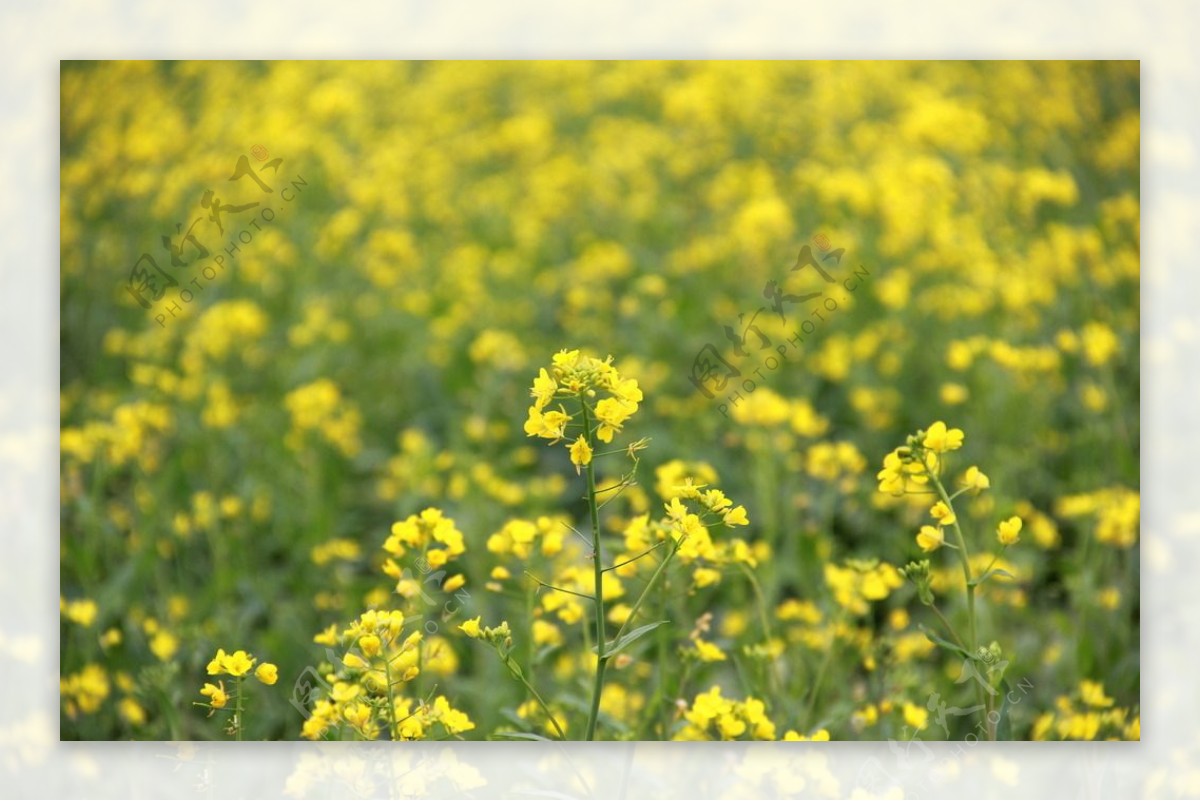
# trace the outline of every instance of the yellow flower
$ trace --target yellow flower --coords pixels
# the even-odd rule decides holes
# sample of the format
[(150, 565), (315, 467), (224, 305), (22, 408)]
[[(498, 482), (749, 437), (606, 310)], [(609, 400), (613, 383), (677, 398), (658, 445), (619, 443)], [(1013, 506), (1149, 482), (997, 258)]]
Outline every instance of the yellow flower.
[(744, 506), (739, 505), (724, 512), (723, 517), (724, 523), (728, 526), (744, 526), (749, 525), (746, 510)]
[(371, 716), (371, 709), (367, 704), (352, 703), (345, 706), (342, 711), (343, 718), (349, 723), (357, 729), (362, 730), (369, 721)]
[(433, 706), (433, 716), (444, 726), (448, 733), (455, 734), (474, 729), (475, 725), (466, 714), (451, 707), (445, 696), (438, 696), (435, 700)]
[(962, 445), (964, 437), (962, 429), (948, 429), (944, 421), (936, 421), (926, 430), (923, 445), (927, 448), (937, 453), (943, 453), (959, 449)]
[(613, 434), (620, 431), (622, 425), (637, 409), (637, 404), (614, 398), (606, 398), (596, 403), (595, 414), (600, 423), (597, 432), (597, 438), (607, 443), (612, 441)]
[(60, 598), (60, 612), (69, 620), (87, 628), (92, 625), (98, 615), (98, 606), (94, 601), (87, 599), (69, 602)]
[(219, 709), (224, 707), (229, 699), (224, 688), (223, 682), (219, 682), (219, 686), (206, 682), (200, 692), (201, 695), (208, 697), (210, 706), (214, 709)]
[(1016, 544), (1019, 540), (1019, 534), (1022, 528), (1023, 523), (1021, 517), (1014, 516), (1002, 522), (998, 525), (997, 536), (1000, 543), (1006, 546)]
[(713, 585), (719, 582), (721, 578), (720, 571), (712, 568), (702, 567), (698, 567), (693, 573), (693, 583), (698, 588), (702, 588)]
[(906, 701), (903, 706), (903, 716), (906, 724), (918, 730), (923, 729), (927, 725), (929, 714), (926, 709), (910, 703)]
[(972, 466), (967, 469), (962, 479), (962, 484), (967, 488), (977, 492), (990, 488), (990, 481), (987, 475), (980, 471), (977, 466)]
[(669, 519), (673, 520), (680, 521), (686, 518), (688, 514), (687, 507), (682, 504), (678, 497), (673, 497), (670, 502), (663, 505), (666, 511)]
[(348, 668), (355, 670), (365, 669), (369, 667), (369, 663), (354, 653), (346, 653), (342, 658), (342, 663)]
[(563, 637), (561, 631), (554, 624), (544, 620), (538, 619), (534, 619), (532, 626), (532, 635), (535, 645), (550, 645), (554, 646), (561, 645), (563, 641)]
[(564, 436), (566, 424), (570, 421), (570, 417), (563, 412), (554, 410), (543, 413), (535, 407), (530, 407), (527, 421), (523, 425), (527, 436), (536, 436), (552, 440), (558, 440)]
[(249, 672), (254, 665), (255, 660), (251, 657), (243, 650), (239, 650), (234, 653), (226, 656), (222, 664), (223, 671), (229, 675), (236, 677), (244, 676)]
[(552, 356), (552, 362), (555, 367), (561, 370), (567, 370), (574, 368), (580, 356), (580, 351), (577, 349), (569, 351), (564, 348)]
[(261, 682), (266, 685), (274, 685), (278, 679), (277, 666), (271, 663), (261, 663), (255, 671), (255, 677)]
[(710, 642), (697, 638), (694, 642), (696, 652), (701, 662), (708, 662), (723, 661), (727, 658), (724, 652), (716, 645)]
[[(313, 637), (313, 642), (319, 644), (333, 646), (337, 644), (339, 639), (337, 632), (337, 624), (331, 624), (324, 630)], [(210, 663), (210, 675), (213, 671), (211, 669), (213, 663)]]
[(478, 639), (483, 636), (480, 625), (481, 621), (481, 616), (477, 616), (476, 618), (466, 621), (459, 626), (459, 629), (472, 638)]
[(1080, 681), (1080, 696), (1083, 703), (1089, 706), (1097, 708), (1104, 708), (1111, 707), (1114, 702), (1112, 698), (1105, 695), (1102, 683), (1086, 680)]
[(159, 630), (153, 637), (149, 643), (149, 647), (151, 651), (160, 661), (167, 662), (173, 657), (177, 650), (180, 642), (176, 636), (164, 630)]
[(208, 675), (218, 675), (224, 671), (224, 662), (227, 656), (223, 649), (218, 648), (215, 657), (207, 664), (207, 671)]
[(784, 741), (830, 741), (830, 733), (825, 729), (819, 729), (810, 737), (799, 733), (794, 730), (790, 730), (786, 732), (783, 738)]
[(919, 547), (925, 552), (931, 552), (936, 550), (945, 544), (944, 531), (939, 527), (924, 525), (920, 530), (916, 537), (916, 541)]
[(531, 394), (535, 400), (534, 408), (540, 411), (549, 403), (557, 391), (558, 387), (556, 382), (550, 377), (545, 368), (540, 368), (539, 376), (534, 379)]
[(930, 509), (930, 515), (937, 521), (939, 526), (944, 526), (953, 525), (956, 521), (956, 516), (946, 503), (939, 501)]
[(135, 699), (127, 697), (121, 700), (118, 705), (118, 712), (122, 719), (123, 719), (132, 726), (139, 726), (144, 725), (147, 719), (146, 712)]
[(580, 472), (580, 468), (589, 464), (592, 460), (593, 451), (591, 447), (584, 436), (580, 435), (575, 442), (571, 444), (569, 448), (571, 462), (576, 466), (577, 476)]
[(120, 644), (123, 640), (123, 636), (121, 630), (116, 628), (109, 628), (99, 637), (99, 642), (102, 648), (107, 649)]

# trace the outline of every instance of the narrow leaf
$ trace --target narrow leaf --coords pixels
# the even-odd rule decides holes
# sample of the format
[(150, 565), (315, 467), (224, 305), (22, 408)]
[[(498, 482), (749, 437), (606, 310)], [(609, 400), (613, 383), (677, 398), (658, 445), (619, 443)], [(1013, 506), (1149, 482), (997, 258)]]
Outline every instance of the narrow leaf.
[(545, 737), (534, 733), (528, 732), (506, 731), (504, 732), (497, 732), (496, 736), (511, 739), (551, 742), (550, 738)]
[[(606, 644), (604, 654), (606, 658), (614, 655), (623, 650), (655, 629), (669, 622), (666, 620), (662, 620), (639, 627), (621, 636), (619, 640), (613, 641)], [(596, 646), (592, 647), (593, 652), (597, 652)]]
[(1016, 577), (1007, 570), (999, 569), (992, 569), (972, 581), (972, 586), (978, 586), (984, 583), (985, 581), (994, 576), (1001, 576), (1015, 581)]
[(968, 658), (973, 658), (966, 650), (951, 642), (942, 638), (923, 626), (918, 626), (921, 630), (930, 641), (936, 645)]

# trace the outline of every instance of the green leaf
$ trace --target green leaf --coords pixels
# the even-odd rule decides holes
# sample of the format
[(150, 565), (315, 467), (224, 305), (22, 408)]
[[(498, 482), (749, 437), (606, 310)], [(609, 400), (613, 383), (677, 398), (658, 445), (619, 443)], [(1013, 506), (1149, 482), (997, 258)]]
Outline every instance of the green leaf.
[(965, 649), (953, 643), (942, 638), (923, 626), (919, 626), (920, 630), (925, 634), (926, 638), (936, 645), (968, 658), (974, 658)]
[(509, 732), (496, 732), (496, 736), (511, 739), (551, 742), (550, 738), (530, 732), (521, 732), (513, 731)]
[(1008, 695), (1013, 689), (1008, 680), (1001, 678), (1001, 702), (997, 710), (999, 717), (996, 734), (997, 740), (1013, 740), (1011, 716), (1009, 708)]
[[(604, 653), (604, 657), (610, 657), (618, 653), (660, 626), (671, 621), (666, 620), (662, 620), (639, 627), (621, 636), (619, 640), (613, 641), (606, 644)], [(592, 651), (598, 653), (594, 645)]]
[(980, 585), (993, 576), (1001, 576), (1015, 581), (1016, 577), (1008, 571), (1001, 569), (991, 569), (971, 582), (971, 586), (978, 586)]
[(504, 663), (508, 668), (511, 674), (518, 680), (524, 680), (523, 672), (519, 664), (514, 660), (506, 656), (504, 659)]

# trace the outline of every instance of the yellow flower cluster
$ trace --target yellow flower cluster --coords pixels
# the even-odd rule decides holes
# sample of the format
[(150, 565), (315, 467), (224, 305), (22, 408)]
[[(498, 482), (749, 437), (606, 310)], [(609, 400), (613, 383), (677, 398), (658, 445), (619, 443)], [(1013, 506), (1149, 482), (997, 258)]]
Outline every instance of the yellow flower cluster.
[(909, 437), (906, 445), (898, 447), (884, 457), (883, 468), (877, 475), (879, 491), (897, 496), (910, 492), (924, 491), (930, 475), (941, 468), (940, 455), (962, 448), (964, 436), (962, 429), (950, 428), (942, 421), (935, 421), (929, 428)]
[(357, 541), (344, 538), (335, 538), (314, 546), (310, 552), (310, 558), (315, 565), (322, 566), (335, 561), (353, 561), (361, 557), (361, 549)]
[[(558, 409), (546, 409), (555, 398), (577, 398), (594, 416), (597, 424), (594, 431), (585, 431), (568, 446), (573, 464), (579, 467), (590, 463), (593, 451), (589, 439), (593, 436), (601, 442), (609, 443), (627, 420), (636, 412), (643, 396), (636, 380), (623, 378), (613, 365), (611, 356), (604, 360), (582, 355), (579, 350), (563, 350), (553, 356), (550, 371), (543, 367), (534, 381), (530, 392), (535, 402), (530, 406), (524, 428), (527, 436), (536, 436), (556, 442), (566, 437), (566, 430), (575, 418), (560, 404)], [(597, 392), (608, 393), (597, 401)]]
[(903, 579), (896, 567), (877, 560), (847, 560), (843, 566), (827, 562), (824, 567), (824, 578), (837, 603), (851, 614), (862, 615), (869, 611), (869, 603), (884, 600), (896, 589), (903, 585)]
[[(456, 736), (475, 727), (465, 713), (452, 707), (444, 696), (422, 700), (403, 693), (424, 671), (446, 676), (458, 670), (458, 658), (445, 637), (426, 638), (419, 627), (405, 634), (408, 618), (402, 609), (368, 609), (340, 630), (335, 623), (313, 637), (313, 642), (343, 651), (329, 658), (336, 664), (323, 664), (324, 697), (317, 699), (301, 729), (301, 737), (314, 740), (336, 736), (372, 739), (387, 736), (393, 739), (415, 740), (441, 736)], [(397, 580), (395, 593), (409, 602), (424, 593), (420, 582), (396, 561), (410, 555), (426, 561), (422, 571), (443, 566), (466, 551), (462, 531), (438, 509), (432, 507), (395, 524), (382, 549), (389, 555), (382, 566), (383, 574)], [(465, 585), (465, 576), (458, 574), (445, 579), (440, 589), (450, 594)], [(387, 597), (385, 592), (379, 600), (382, 605)]]
[(92, 421), (81, 427), (64, 427), (60, 433), (60, 446), (64, 455), (70, 455), (86, 465), (101, 456), (113, 467), (120, 467), (134, 461), (145, 471), (152, 472), (157, 468), (162, 438), (173, 429), (174, 417), (169, 408), (160, 404), (143, 401), (136, 401), (114, 408), (110, 421)]
[(1059, 696), (1056, 700), (1054, 710), (1043, 713), (1034, 722), (1031, 736), (1032, 740), (1047, 740), (1055, 736), (1062, 740), (1140, 740), (1140, 715), (1135, 708), (1116, 707), (1114, 699), (1106, 695), (1103, 683), (1085, 679), (1081, 680), (1076, 691), (1070, 695)]
[[(748, 526), (750, 522), (744, 505), (737, 505), (720, 490), (695, 481), (680, 468), (683, 463), (676, 462), (660, 468), (658, 488), (665, 500), (665, 517), (653, 520), (649, 513), (634, 516), (623, 526), (624, 550), (615, 560), (621, 565), (613, 572), (623, 577), (636, 576), (640, 568), (634, 558), (668, 539), (677, 543), (677, 555), (681, 563), (693, 566), (693, 586), (700, 589), (720, 582), (723, 567), (740, 564), (753, 568), (770, 555), (769, 545), (761, 541), (751, 543), (738, 537), (713, 539), (711, 529), (718, 525), (730, 528)], [(715, 472), (701, 464), (700, 474), (715, 479)]]
[(361, 425), (361, 415), (354, 403), (344, 398), (338, 386), (331, 380), (322, 378), (294, 389), (285, 396), (285, 405), (291, 417), (292, 428), (285, 440), (290, 447), (298, 451), (302, 446), (304, 432), (315, 431), (345, 456), (350, 457), (357, 455), (361, 448), (359, 433)]
[(318, 700), (302, 727), (301, 734), (305, 739), (319, 740), (331, 729), (345, 722), (357, 737), (370, 740), (379, 738), (390, 719), (395, 721), (395, 738), (408, 741), (441, 738), (434, 735), (455, 736), (474, 729), (475, 725), (465, 713), (452, 707), (444, 695), (438, 695), (430, 703), (406, 697), (397, 697), (390, 702), (386, 699), (360, 697), (353, 685), (338, 683), (329, 699)]
[[(236, 687), (234, 697), (241, 706), (242, 680), (254, 669), (254, 678), (266, 685), (274, 685), (278, 679), (278, 669), (275, 664), (264, 662), (255, 667), (257, 659), (244, 650), (238, 650), (232, 653), (226, 653), (224, 649), (219, 648), (206, 667), (207, 674), (211, 676), (227, 675), (234, 679)], [(208, 699), (207, 703), (197, 704), (209, 709), (210, 716), (218, 710), (226, 708), (232, 698), (222, 679), (215, 684), (205, 681), (199, 693)], [(230, 731), (237, 733), (240, 740), (244, 722), (240, 718), (240, 714), (236, 714), (230, 725)]]
[(1097, 541), (1117, 548), (1128, 549), (1137, 544), (1140, 525), (1140, 493), (1119, 485), (1092, 492), (1065, 496), (1058, 501), (1056, 512), (1064, 518), (1095, 517), (1095, 534)]
[[(219, 648), (214, 657), (208, 664), (206, 668), (208, 675), (228, 675), (238, 679), (249, 673), (258, 660), (244, 650), (238, 650), (231, 654), (227, 654), (224, 650)], [(255, 677), (265, 684), (275, 684), (277, 667), (270, 663), (261, 663), (255, 671)]]
[(98, 606), (92, 599), (83, 599), (70, 601), (60, 598), (60, 614), (72, 622), (84, 627), (90, 627), (94, 622), (98, 614)]
[(562, 552), (565, 534), (568, 530), (568, 521), (562, 517), (542, 516), (533, 521), (522, 519), (512, 519), (505, 523), (499, 531), (489, 536), (486, 545), (488, 551), (498, 555), (511, 555), (522, 560), (528, 559), (535, 549), (544, 557), (553, 557)]
[[(384, 543), (384, 550), (393, 557), (403, 557), (411, 551), (420, 554), (432, 568), (440, 568), (466, 551), (463, 534), (456, 526), (454, 520), (444, 516), (442, 510), (432, 507), (424, 510), (418, 515), (412, 515), (393, 524), (390, 535)], [(400, 579), (402, 571), (393, 559), (387, 559), (383, 571), (390, 577)]]
[(110, 684), (108, 676), (102, 667), (96, 664), (87, 664), (78, 672), (60, 678), (60, 693), (64, 700), (67, 715), (73, 719), (80, 713), (93, 714), (98, 710), (110, 693)]
[(740, 702), (723, 697), (719, 686), (713, 685), (708, 692), (698, 693), (684, 715), (687, 724), (674, 735), (673, 739), (686, 741), (709, 740), (736, 740), (742, 738), (753, 740), (775, 740), (776, 726), (766, 715), (766, 707), (763, 701), (750, 697)]

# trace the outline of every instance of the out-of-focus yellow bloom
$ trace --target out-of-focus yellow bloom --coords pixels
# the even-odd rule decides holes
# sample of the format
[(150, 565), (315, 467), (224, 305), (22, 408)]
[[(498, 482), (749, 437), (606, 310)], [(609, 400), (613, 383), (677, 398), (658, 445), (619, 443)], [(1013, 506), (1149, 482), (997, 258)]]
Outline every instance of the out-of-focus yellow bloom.
[(942, 501), (937, 501), (930, 510), (930, 515), (936, 520), (939, 527), (954, 525), (957, 520), (955, 513), (947, 504)]
[(727, 511), (723, 515), (723, 520), (726, 525), (731, 526), (745, 526), (750, 524), (747, 515), (745, 507), (740, 505)]
[(1108, 708), (1113, 706), (1114, 700), (1105, 694), (1103, 684), (1099, 682), (1087, 680), (1081, 680), (1079, 687), (1080, 697), (1084, 704), (1096, 708)]
[(830, 741), (830, 735), (827, 729), (819, 729), (810, 736), (804, 735), (799, 733), (794, 730), (788, 730), (783, 737), (783, 741)]
[(927, 526), (922, 526), (916, 537), (917, 545), (925, 552), (932, 552), (942, 547), (945, 543), (944, 531), (941, 527)]
[(64, 599), (60, 598), (60, 613), (66, 618), (72, 622), (85, 627), (90, 627), (94, 622), (98, 614), (98, 606), (93, 600), (85, 599), (69, 602)]
[(997, 535), (998, 540), (1001, 544), (1006, 546), (1015, 544), (1019, 541), (1019, 537), (1023, 524), (1021, 518), (1017, 516), (1013, 516), (1007, 520), (1003, 521), (998, 524)]
[(274, 685), (278, 678), (278, 669), (276, 665), (264, 662), (257, 667), (254, 674), (259, 681), (266, 685)]
[(964, 487), (970, 490), (978, 492), (990, 488), (990, 479), (978, 467), (973, 465), (967, 469), (962, 478), (961, 482)]
[(179, 638), (163, 629), (154, 634), (150, 641), (149, 646), (150, 650), (160, 661), (167, 662), (174, 656), (179, 647)]
[(927, 709), (905, 701), (903, 708), (903, 716), (906, 724), (918, 730), (924, 729), (928, 721), (929, 713)]
[(696, 637), (693, 641), (694, 651), (701, 662), (708, 662), (723, 661), (727, 658), (725, 653), (719, 647), (712, 643)]

